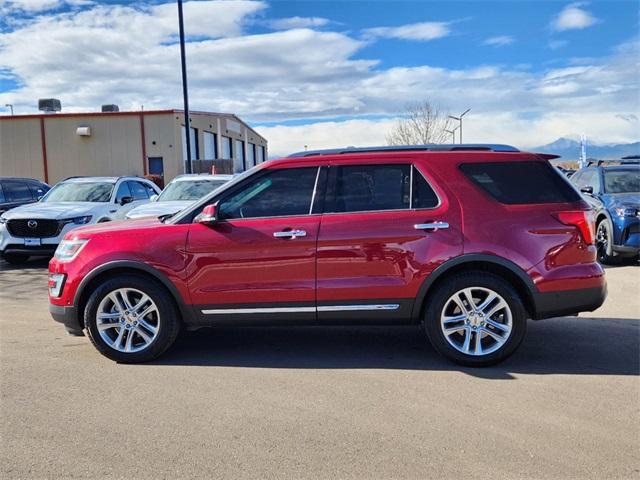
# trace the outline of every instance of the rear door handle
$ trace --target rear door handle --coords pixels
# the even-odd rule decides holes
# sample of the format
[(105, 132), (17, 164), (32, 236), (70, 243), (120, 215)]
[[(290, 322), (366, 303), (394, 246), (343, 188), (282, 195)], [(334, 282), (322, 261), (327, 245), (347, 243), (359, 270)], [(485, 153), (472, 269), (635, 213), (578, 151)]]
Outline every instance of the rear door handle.
[(446, 222), (438, 221), (436, 222), (416, 224), (414, 225), (414, 229), (419, 230), (425, 230), (436, 231), (441, 229), (445, 229), (449, 228), (449, 224)]
[(302, 237), (306, 236), (306, 231), (302, 230), (287, 230), (289, 231), (284, 231), (274, 232), (273, 235), (276, 238), (289, 238), (294, 239), (298, 237)]

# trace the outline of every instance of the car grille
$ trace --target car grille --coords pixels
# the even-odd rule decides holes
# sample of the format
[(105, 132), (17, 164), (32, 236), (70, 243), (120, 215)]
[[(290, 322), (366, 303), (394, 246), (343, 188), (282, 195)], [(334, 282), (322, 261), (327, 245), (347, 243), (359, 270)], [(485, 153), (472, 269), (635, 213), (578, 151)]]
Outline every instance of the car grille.
[(60, 222), (56, 220), (40, 219), (12, 219), (7, 221), (7, 228), (10, 234), (15, 237), (41, 238), (50, 237), (54, 237), (58, 235), (60, 231)]

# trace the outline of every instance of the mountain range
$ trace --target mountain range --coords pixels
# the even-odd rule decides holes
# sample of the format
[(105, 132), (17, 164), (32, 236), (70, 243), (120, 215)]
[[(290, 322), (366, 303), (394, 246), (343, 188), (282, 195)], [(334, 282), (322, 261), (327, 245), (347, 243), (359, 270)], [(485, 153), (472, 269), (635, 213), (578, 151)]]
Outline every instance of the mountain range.
[[(587, 158), (600, 159), (619, 159), (626, 156), (635, 155), (640, 155), (640, 141), (626, 144), (593, 144), (587, 143)], [(580, 156), (580, 141), (562, 137), (555, 141), (546, 145), (536, 147), (529, 149), (531, 151), (561, 155), (561, 160), (565, 161), (578, 160)]]

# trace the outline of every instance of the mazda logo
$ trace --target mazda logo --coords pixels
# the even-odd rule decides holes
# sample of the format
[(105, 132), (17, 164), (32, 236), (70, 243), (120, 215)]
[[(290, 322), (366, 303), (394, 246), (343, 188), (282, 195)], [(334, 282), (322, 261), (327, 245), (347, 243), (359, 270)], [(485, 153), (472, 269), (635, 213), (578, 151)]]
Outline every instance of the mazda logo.
[(29, 220), (27, 223), (27, 226), (32, 229), (35, 229), (38, 225), (37, 221), (33, 220)]

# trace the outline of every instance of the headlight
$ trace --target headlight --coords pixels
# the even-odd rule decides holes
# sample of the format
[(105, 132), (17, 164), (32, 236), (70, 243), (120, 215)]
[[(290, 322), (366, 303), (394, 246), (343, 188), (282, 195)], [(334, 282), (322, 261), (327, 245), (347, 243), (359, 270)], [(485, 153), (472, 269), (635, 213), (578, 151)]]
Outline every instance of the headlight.
[(631, 207), (617, 207), (613, 209), (617, 216), (622, 217), (630, 217), (637, 216), (639, 211), (635, 208)]
[(62, 262), (68, 262), (72, 260), (77, 256), (80, 251), (88, 241), (88, 239), (82, 239), (78, 240), (63, 240), (58, 246), (53, 257)]
[(91, 221), (92, 217), (93, 216), (82, 216), (73, 218), (69, 219), (66, 219), (62, 221), (65, 224), (74, 223), (72, 224), (78, 225), (82, 225), (87, 224)]
[(49, 283), (48, 281), (50, 295), (53, 297), (59, 297), (62, 291), (62, 287), (63, 287), (66, 276), (65, 274), (49, 274)]
[(6, 224), (7, 220), (6, 218), (0, 216), (0, 224)]

